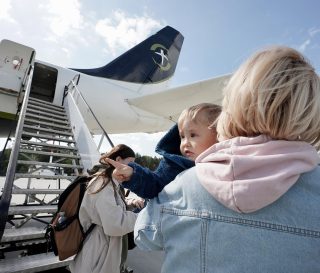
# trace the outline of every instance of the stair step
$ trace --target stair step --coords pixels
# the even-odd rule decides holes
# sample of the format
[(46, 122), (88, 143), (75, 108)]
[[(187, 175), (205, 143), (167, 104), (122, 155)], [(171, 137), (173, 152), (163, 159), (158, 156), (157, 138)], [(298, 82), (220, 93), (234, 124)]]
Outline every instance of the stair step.
[(19, 152), (22, 153), (36, 154), (52, 156), (54, 157), (69, 158), (80, 159), (80, 156), (75, 154), (67, 154), (59, 153), (47, 152), (35, 150), (27, 149), (20, 149)]
[(5, 259), (0, 261), (1, 273), (19, 273), (23, 272), (26, 273), (35, 272), (39, 272), (56, 268), (61, 267), (66, 267), (73, 260), (73, 256), (63, 261), (59, 261), (58, 257), (53, 254), (54, 253), (49, 252), (49, 253), (40, 254), (22, 257), (18, 259)]
[(55, 110), (47, 108), (42, 107), (38, 105), (36, 105), (28, 104), (27, 110), (28, 109), (33, 109), (46, 112), (49, 113), (57, 114), (58, 115), (65, 116), (67, 117), (66, 113), (64, 109)]
[(58, 128), (60, 129), (71, 130), (71, 127), (69, 126), (64, 126), (52, 123), (45, 122), (33, 119), (27, 118), (25, 118), (25, 122), (34, 124), (39, 125), (37, 124), (49, 126), (49, 128)]
[(29, 117), (39, 119), (41, 121), (49, 121), (59, 124), (68, 125), (69, 123), (68, 121), (62, 120), (58, 120), (54, 118), (50, 118), (48, 117), (42, 116), (31, 114), (27, 112), (25, 115), (27, 116), (25, 117)]
[(59, 141), (60, 142), (75, 143), (75, 141), (71, 139), (63, 138), (54, 137), (50, 135), (42, 134), (38, 134), (26, 132), (22, 132), (22, 135), (27, 136), (29, 136), (37, 138), (41, 138), (49, 140)]
[(45, 233), (45, 229), (42, 227), (24, 227), (20, 228), (15, 228), (5, 229), (3, 236), (1, 240), (1, 243), (16, 241), (27, 240), (37, 239), (40, 238), (44, 238)]
[(33, 194), (31, 195), (40, 194), (60, 194), (65, 190), (63, 189), (13, 189), (12, 192), (14, 194)]
[(40, 99), (32, 98), (34, 97), (29, 97), (29, 98), (28, 102), (37, 103), (38, 103), (42, 106), (44, 105), (49, 106), (56, 107), (54, 108), (60, 109), (64, 109), (64, 106), (59, 106), (61, 105), (54, 104), (50, 102), (45, 101)]
[[(56, 130), (51, 129), (43, 127), (32, 126), (24, 124), (23, 128), (26, 129), (33, 130), (38, 132), (42, 132), (53, 133), (57, 135), (69, 136), (73, 136), (73, 134), (72, 132), (68, 132)], [(24, 132), (26, 132), (25, 130)]]
[(16, 173), (15, 175), (15, 179), (24, 178), (29, 178), (44, 179), (48, 179), (53, 180), (60, 179), (73, 180), (78, 176), (74, 175), (76, 176), (57, 175), (42, 175), (36, 174), (20, 173)]
[(66, 164), (60, 163), (48, 162), (32, 161), (22, 160), (18, 160), (17, 162), (18, 164), (31, 165), (48, 166), (56, 167), (71, 168), (83, 168), (83, 166), (81, 165)]
[(32, 205), (28, 206), (10, 206), (9, 208), (8, 215), (27, 214), (47, 213), (55, 213), (57, 210), (57, 206), (55, 205)]
[(43, 117), (41, 116), (55, 118), (65, 121), (69, 119), (68, 118), (66, 115), (54, 114), (48, 111), (46, 112), (40, 111), (36, 109), (27, 108), (27, 113), (35, 113), (33, 114)]
[(62, 150), (77, 150), (77, 148), (73, 146), (65, 146), (50, 144), (45, 143), (41, 142), (35, 142), (31, 141), (21, 140), (21, 142), (19, 143), (24, 144), (38, 146), (43, 147), (47, 147), (56, 148)]

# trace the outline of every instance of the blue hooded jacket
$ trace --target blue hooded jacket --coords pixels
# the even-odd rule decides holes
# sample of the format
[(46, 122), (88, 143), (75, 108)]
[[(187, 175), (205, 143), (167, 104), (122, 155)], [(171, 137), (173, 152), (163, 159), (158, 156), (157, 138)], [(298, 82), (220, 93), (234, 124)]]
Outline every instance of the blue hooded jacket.
[(174, 180), (179, 173), (194, 166), (194, 161), (191, 160), (181, 155), (180, 148), (180, 138), (177, 124), (176, 126), (175, 124), (164, 136), (157, 145), (155, 151), (163, 157), (155, 171), (152, 171), (147, 168), (145, 168), (136, 163), (128, 163), (134, 170), (133, 174), (130, 180), (121, 184), (126, 188), (129, 189), (141, 197), (150, 199), (156, 197), (168, 183)]

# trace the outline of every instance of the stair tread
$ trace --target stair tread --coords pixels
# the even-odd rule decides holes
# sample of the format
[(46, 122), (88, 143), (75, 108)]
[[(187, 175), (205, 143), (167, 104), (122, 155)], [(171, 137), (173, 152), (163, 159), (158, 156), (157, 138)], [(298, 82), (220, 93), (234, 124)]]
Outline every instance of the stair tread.
[(12, 192), (14, 194), (61, 194), (63, 191), (63, 189), (26, 189), (20, 188), (22, 189), (13, 189)]
[(45, 234), (45, 229), (42, 227), (24, 227), (20, 228), (15, 228), (5, 229), (1, 242), (2, 243), (14, 241), (28, 240), (32, 239), (43, 238)]
[(26, 122), (28, 123), (44, 125), (49, 126), (51, 128), (56, 128), (60, 129), (71, 130), (71, 127), (69, 126), (64, 126), (52, 123), (50, 123), (46, 122), (33, 119), (27, 118), (26, 116), (25, 120), (25, 124)]
[(26, 214), (41, 213), (55, 213), (57, 209), (57, 205), (32, 205), (30, 206), (10, 206), (9, 209), (8, 215)]
[(80, 156), (75, 154), (70, 154), (56, 153), (40, 151), (36, 150), (26, 149), (20, 149), (19, 152), (22, 153), (36, 154), (47, 155), (57, 157), (73, 158), (78, 159), (80, 158)]
[(50, 113), (59, 114), (65, 116), (67, 116), (66, 113), (65, 109), (54, 109), (41, 107), (40, 105), (28, 104), (27, 109), (35, 109), (41, 111), (45, 111)]
[(67, 265), (73, 260), (73, 256), (63, 261), (59, 261), (58, 257), (51, 252), (47, 253), (21, 257), (16, 259), (8, 259), (0, 260), (0, 264), (1, 272), (3, 273), (34, 272), (38, 272), (55, 268), (68, 266)]
[(77, 150), (77, 148), (73, 146), (63, 146), (59, 145), (49, 144), (42, 142), (37, 142), (31, 141), (21, 140), (20, 144), (25, 144), (38, 146), (42, 146), (56, 148), (62, 150)]
[(30, 136), (32, 137), (45, 139), (49, 140), (53, 140), (63, 142), (71, 143), (75, 143), (76, 142), (72, 139), (63, 138), (55, 137), (51, 135), (41, 134), (26, 132), (24, 132), (23, 130), (22, 135), (26, 136)]
[(72, 164), (54, 163), (48, 162), (32, 161), (22, 160), (18, 160), (17, 163), (19, 164), (32, 165), (49, 166), (58, 167), (75, 168), (83, 168), (83, 166), (82, 165)]
[(33, 98), (35, 97), (29, 97), (29, 102), (28, 100), (29, 104), (31, 102), (39, 103), (43, 105), (46, 105), (55, 107), (59, 109), (64, 109), (64, 106), (58, 105), (51, 102), (46, 101), (39, 99)]
[(32, 178), (45, 179), (49, 179), (54, 180), (59, 179), (74, 180), (77, 176), (58, 175), (42, 175), (38, 174), (20, 173), (16, 173), (15, 175), (15, 179), (22, 178)]
[(23, 132), (27, 132), (26, 129), (36, 131), (46, 132), (49, 133), (53, 133), (57, 135), (73, 136), (73, 133), (71, 132), (66, 132), (64, 131), (51, 129), (44, 127), (33, 126), (24, 124), (23, 129), (24, 129)]
[(39, 119), (39, 120), (52, 122), (56, 124), (70, 125), (69, 124), (69, 122), (64, 120), (57, 120), (57, 119), (44, 116), (37, 115), (31, 114), (27, 112), (25, 113), (26, 117), (29, 117)]
[(68, 116), (64, 113), (62, 113), (55, 111), (50, 111), (50, 109), (43, 110), (30, 106), (32, 107), (28, 107), (26, 111), (30, 113), (37, 113), (35, 114), (46, 116), (53, 117), (64, 120), (68, 120)]

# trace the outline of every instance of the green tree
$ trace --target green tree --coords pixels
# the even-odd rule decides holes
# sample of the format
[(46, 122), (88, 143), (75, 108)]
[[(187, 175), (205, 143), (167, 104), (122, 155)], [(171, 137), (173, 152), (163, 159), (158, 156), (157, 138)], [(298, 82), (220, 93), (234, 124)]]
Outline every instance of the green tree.
[(135, 162), (140, 165), (144, 167), (146, 167), (150, 169), (151, 170), (155, 170), (158, 166), (161, 159), (162, 158), (146, 156), (142, 156), (138, 153), (136, 153), (136, 158)]

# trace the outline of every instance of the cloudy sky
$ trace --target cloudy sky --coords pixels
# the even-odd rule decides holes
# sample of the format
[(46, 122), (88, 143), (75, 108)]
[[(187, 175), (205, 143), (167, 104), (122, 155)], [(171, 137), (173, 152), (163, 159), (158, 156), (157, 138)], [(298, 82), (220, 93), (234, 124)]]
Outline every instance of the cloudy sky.
[[(110, 0), (106, 1), (90, 0), (0, 0), (0, 40), (9, 39), (33, 47), (36, 51), (36, 59), (66, 67), (91, 68), (104, 65), (130, 48), (168, 24), (182, 33), (185, 38), (172, 86), (178, 86), (233, 72), (250, 54), (264, 46), (274, 44), (286, 45), (297, 49), (304, 53), (311, 61), (319, 74), (320, 70), (320, 22), (319, 17), (320, 1), (316, 0), (202, 0), (164, 0), (160, 1), (150, 0)], [(152, 155), (156, 143), (163, 133), (149, 134), (110, 135), (115, 143), (129, 143), (138, 153)], [(2, 150), (4, 143), (3, 138), (0, 142), (0, 150)]]

